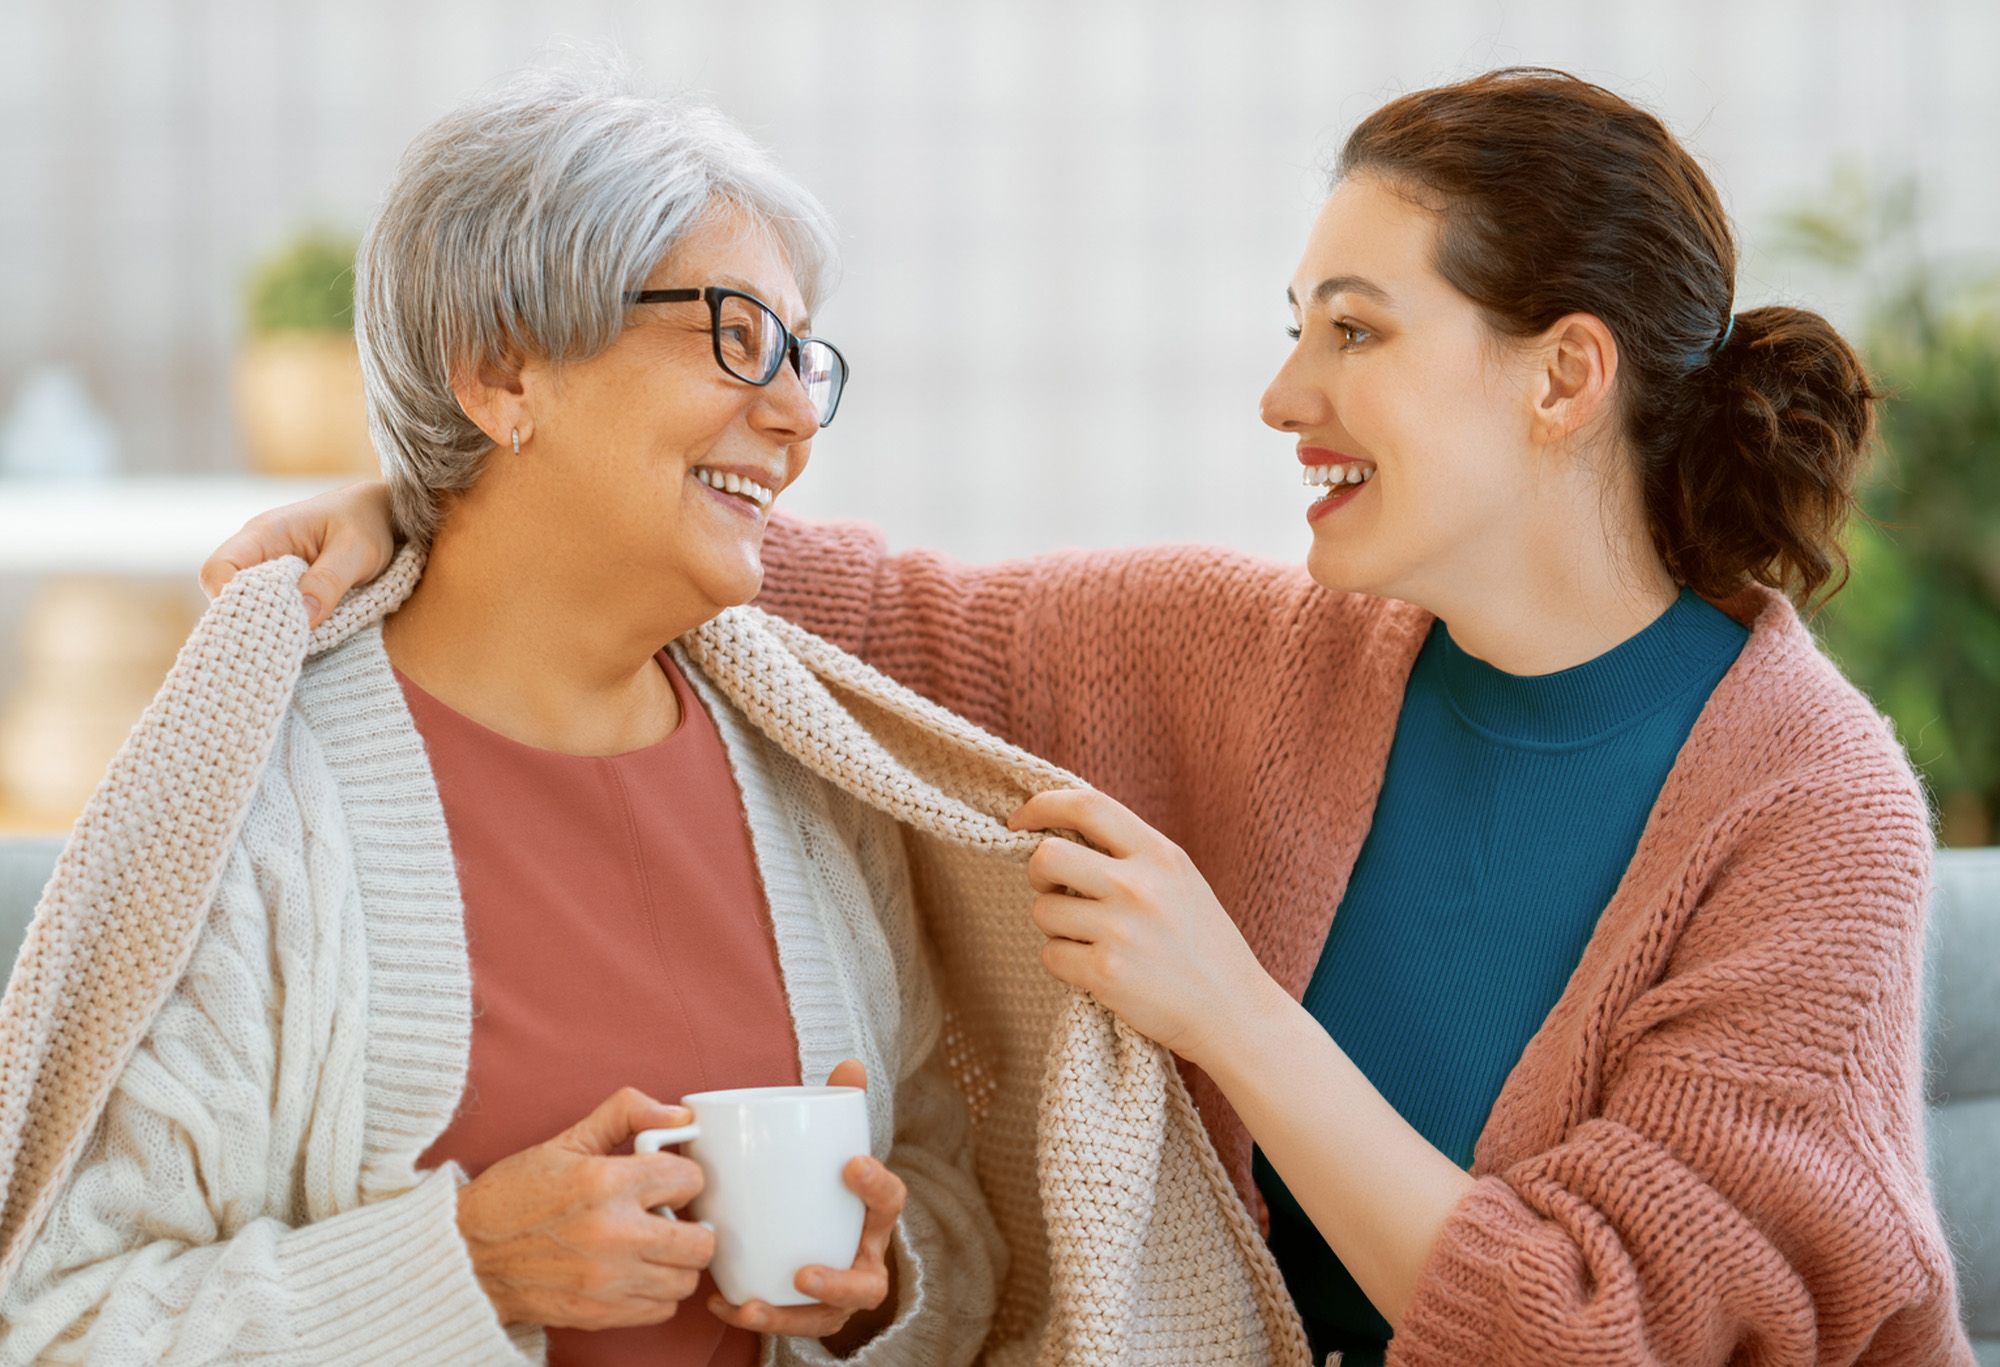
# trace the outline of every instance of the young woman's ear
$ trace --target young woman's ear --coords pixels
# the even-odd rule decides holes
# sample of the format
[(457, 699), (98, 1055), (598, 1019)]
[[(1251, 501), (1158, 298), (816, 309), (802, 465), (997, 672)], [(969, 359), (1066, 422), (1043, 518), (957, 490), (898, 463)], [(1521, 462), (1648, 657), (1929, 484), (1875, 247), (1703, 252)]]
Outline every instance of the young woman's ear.
[(1534, 347), (1536, 367), (1530, 392), (1534, 404), (1533, 421), (1538, 436), (1548, 443), (1561, 443), (1590, 427), (1610, 410), (1618, 363), (1617, 344), (1609, 328), (1593, 314), (1577, 313), (1564, 316), (1544, 332)]

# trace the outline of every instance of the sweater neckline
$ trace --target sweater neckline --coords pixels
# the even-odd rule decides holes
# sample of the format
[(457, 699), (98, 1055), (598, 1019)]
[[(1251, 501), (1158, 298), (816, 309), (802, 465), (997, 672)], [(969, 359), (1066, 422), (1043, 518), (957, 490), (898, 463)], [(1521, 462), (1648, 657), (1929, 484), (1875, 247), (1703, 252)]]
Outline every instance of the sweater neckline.
[(668, 649), (661, 649), (653, 658), (673, 689), (681, 714), (675, 728), (664, 737), (633, 749), (599, 755), (557, 751), (515, 739), (476, 720), (435, 695), (390, 662), (391, 673), (416, 719), (420, 733), (431, 727), (446, 726), (477, 747), (512, 754), (557, 771), (570, 767), (644, 768), (676, 756), (689, 742), (691, 709), (698, 705), (693, 691)]
[(1454, 708), (1465, 721), (1495, 740), (1531, 746), (1574, 746), (1602, 739), (1659, 711), (1698, 685), (1709, 684), (1735, 659), (1749, 635), (1749, 630), (1684, 586), (1673, 602), (1645, 628), (1600, 655), (1572, 667), (1542, 675), (1518, 675), (1502, 670), (1464, 651), (1439, 619), (1423, 651)]

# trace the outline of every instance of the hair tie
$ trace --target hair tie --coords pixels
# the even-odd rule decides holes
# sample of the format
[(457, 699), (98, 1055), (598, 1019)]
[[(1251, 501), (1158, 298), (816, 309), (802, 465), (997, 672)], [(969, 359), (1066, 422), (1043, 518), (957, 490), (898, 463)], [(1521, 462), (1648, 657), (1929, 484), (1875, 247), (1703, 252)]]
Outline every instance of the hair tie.
[(1736, 316), (1733, 312), (1729, 318), (1719, 340), (1714, 349), (1717, 354), (1727, 346), (1732, 335), (1736, 322)]

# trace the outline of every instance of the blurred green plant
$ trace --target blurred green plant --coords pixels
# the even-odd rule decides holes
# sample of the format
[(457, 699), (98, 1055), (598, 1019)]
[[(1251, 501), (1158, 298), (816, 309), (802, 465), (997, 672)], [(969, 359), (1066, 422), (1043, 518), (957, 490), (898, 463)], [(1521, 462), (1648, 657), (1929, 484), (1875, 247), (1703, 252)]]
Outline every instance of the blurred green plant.
[(2000, 806), (2000, 300), (1990, 262), (1955, 268), (1927, 256), (1921, 247), (1919, 193), (1908, 179), (1874, 190), (1856, 173), (1845, 172), (1822, 202), (1787, 215), (1780, 225), (1780, 250), (1865, 282), (1870, 299), (1859, 344), (1888, 399), (1881, 412), (1881, 443), (1860, 497), (1864, 513), (1849, 533), (1852, 579), (1814, 623), (1827, 650), (1891, 719), (1934, 794), (1946, 844), (1988, 844)]
[(299, 233), (254, 267), (247, 285), (247, 324), (254, 335), (288, 332), (351, 332), (353, 325), (353, 266), (358, 245), (354, 237), (315, 227)]

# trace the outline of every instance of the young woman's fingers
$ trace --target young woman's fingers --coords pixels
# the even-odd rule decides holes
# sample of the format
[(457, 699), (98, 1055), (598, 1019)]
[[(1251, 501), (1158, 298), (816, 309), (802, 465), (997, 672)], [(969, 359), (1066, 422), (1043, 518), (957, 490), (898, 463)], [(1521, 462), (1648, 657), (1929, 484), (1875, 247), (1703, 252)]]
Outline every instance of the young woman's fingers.
[(316, 542), (309, 548), (297, 548), (287, 525), (266, 514), (255, 517), (221, 544), (201, 566), (198, 579), (204, 592), (211, 599), (217, 596), (235, 574), (248, 567), (288, 554), (310, 555), (317, 550)]
[(1104, 919), (1109, 913), (1098, 903), (1058, 893), (1043, 893), (1036, 897), (1030, 907), (1031, 918), (1038, 929), (1051, 938), (1090, 944), (1101, 936)]
[(1158, 834), (1136, 815), (1107, 795), (1092, 789), (1062, 789), (1036, 795), (1010, 816), (1008, 823), (1011, 829), (1026, 830), (1062, 828), (1076, 831), (1101, 850), (1116, 858), (1125, 858), (1144, 849), (1159, 839)]
[(300, 586), (315, 626), (351, 587), (379, 575), (395, 556), (395, 542), (387, 487), (376, 481), (364, 481), (260, 514), (222, 544), (201, 567), (199, 578), (205, 593), (214, 598), (235, 574), (254, 565), (293, 554), (309, 562)]
[(1102, 898), (1110, 895), (1117, 861), (1110, 856), (1059, 836), (1047, 836), (1027, 862), (1030, 885), (1039, 893), (1057, 892), (1066, 889), (1080, 896)]
[(371, 540), (336, 526), (317, 557), (312, 559), (300, 582), (300, 590), (306, 600), (311, 623), (317, 626), (352, 587), (376, 576), (386, 567), (380, 560), (380, 548)]
[(1088, 992), (1095, 981), (1093, 953), (1095, 946), (1061, 938), (1051, 938), (1042, 946), (1041, 959), (1046, 970), (1060, 981)]

